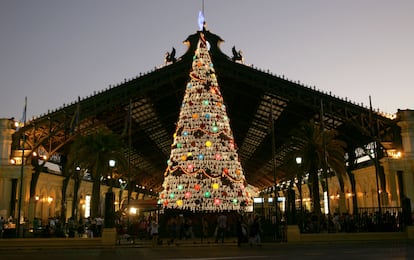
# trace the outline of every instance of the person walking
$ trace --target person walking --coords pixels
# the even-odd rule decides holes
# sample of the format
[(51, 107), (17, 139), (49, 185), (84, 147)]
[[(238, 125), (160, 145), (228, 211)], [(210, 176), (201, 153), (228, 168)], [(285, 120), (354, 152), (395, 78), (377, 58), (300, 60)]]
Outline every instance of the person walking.
[(224, 242), (225, 233), (227, 226), (227, 216), (222, 213), (221, 213), (218, 218), (217, 221), (217, 225), (216, 232), (217, 230), (215, 242), (218, 243), (218, 241), (220, 238), (223, 244)]
[(203, 239), (207, 239), (208, 237), (208, 229), (209, 227), (207, 219), (204, 216), (202, 219), (202, 237)]
[(157, 246), (158, 242), (158, 232), (159, 226), (155, 219), (151, 221), (150, 228), (150, 232), (152, 239), (152, 247), (153, 247)]
[(0, 218), (0, 238), (2, 238), (4, 225), (6, 221), (5, 220), (2, 215)]
[(250, 246), (256, 245), (261, 246), (261, 237), (260, 235), (261, 231), (260, 222), (259, 216), (255, 215), (254, 219), (250, 226), (249, 235), (249, 242)]
[(246, 225), (244, 222), (243, 216), (241, 215), (239, 215), (237, 219), (236, 225), (237, 243), (238, 247), (239, 245), (240, 247), (242, 242), (246, 242), (247, 236), (247, 230)]

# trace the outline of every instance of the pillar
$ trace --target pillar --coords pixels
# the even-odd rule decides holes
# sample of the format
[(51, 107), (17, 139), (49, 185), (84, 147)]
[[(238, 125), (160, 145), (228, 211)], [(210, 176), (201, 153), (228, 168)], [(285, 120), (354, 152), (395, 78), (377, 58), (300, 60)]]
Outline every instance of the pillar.
[(410, 110), (398, 110), (397, 114), (398, 122), (397, 124), (401, 127), (401, 133), (403, 153), (402, 159), (404, 162), (404, 169), (402, 173), (403, 185), (403, 190), (406, 196), (411, 202), (411, 208), (414, 208), (414, 110)]
[(12, 136), (13, 135), (15, 131), (13, 127), (13, 121), (14, 120), (1, 118), (0, 121), (0, 165), (8, 165), (9, 163), (10, 156), (11, 152)]
[(414, 152), (413, 154), (414, 144), (414, 110), (398, 110), (397, 116), (398, 120), (398, 125), (400, 126), (401, 130), (402, 144), (404, 152), (404, 157), (409, 158), (414, 158)]

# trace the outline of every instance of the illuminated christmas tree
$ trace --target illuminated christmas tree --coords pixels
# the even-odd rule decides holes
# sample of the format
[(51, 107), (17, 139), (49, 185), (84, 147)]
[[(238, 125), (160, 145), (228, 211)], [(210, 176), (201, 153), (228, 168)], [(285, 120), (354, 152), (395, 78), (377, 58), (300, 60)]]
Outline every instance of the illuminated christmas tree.
[(242, 210), (252, 202), (251, 194), (246, 190), (247, 183), (239, 160), (235, 143), (226, 110), (208, 49), (209, 45), (201, 31), (199, 39), (193, 59), (192, 68), (190, 72), (173, 140), (170, 157), (167, 162), (168, 166), (164, 175), (163, 191), (160, 193), (159, 202), (165, 209), (178, 209), (194, 211), (208, 211), (212, 212)]

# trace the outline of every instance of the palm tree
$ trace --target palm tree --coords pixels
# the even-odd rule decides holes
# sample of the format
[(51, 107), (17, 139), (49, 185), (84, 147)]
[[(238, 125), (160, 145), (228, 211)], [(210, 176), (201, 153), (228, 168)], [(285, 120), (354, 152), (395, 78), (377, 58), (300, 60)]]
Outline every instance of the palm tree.
[(91, 217), (95, 217), (99, 216), (100, 194), (101, 177), (109, 175), (113, 169), (109, 165), (109, 160), (115, 160), (119, 172), (126, 168), (126, 162), (122, 148), (123, 144), (117, 135), (103, 130), (99, 130), (96, 132), (89, 135), (81, 136), (75, 140), (70, 149), (70, 157), (76, 157), (80, 167), (83, 169), (87, 169), (91, 174), (93, 185), (91, 201)]
[(312, 120), (309, 122), (304, 124), (298, 129), (292, 133), (293, 139), (301, 143), (300, 149), (294, 152), (295, 156), (287, 156), (287, 158), (294, 158), (297, 156), (303, 157), (303, 161), (301, 165), (303, 172), (309, 172), (309, 184), (311, 188), (311, 193), (313, 204), (313, 210), (317, 215), (321, 214), (318, 173), (324, 166), (326, 155), (326, 167), (334, 171), (338, 179), (342, 191), (344, 188), (344, 176), (346, 176), (345, 159), (344, 157), (345, 153), (346, 143), (343, 141), (337, 138), (338, 134), (335, 130), (322, 131), (321, 127)]
[(78, 216), (79, 202), (78, 194), (79, 188), (83, 179), (85, 175), (85, 169), (82, 170), (79, 165), (76, 154), (72, 152), (69, 156), (68, 160), (65, 164), (63, 168), (63, 174), (64, 178), (62, 188), (62, 198), (65, 198), (63, 204), (66, 203), (66, 195), (67, 189), (70, 179), (73, 179), (74, 183), (73, 188), (73, 194), (72, 207), (71, 216), (76, 220)]

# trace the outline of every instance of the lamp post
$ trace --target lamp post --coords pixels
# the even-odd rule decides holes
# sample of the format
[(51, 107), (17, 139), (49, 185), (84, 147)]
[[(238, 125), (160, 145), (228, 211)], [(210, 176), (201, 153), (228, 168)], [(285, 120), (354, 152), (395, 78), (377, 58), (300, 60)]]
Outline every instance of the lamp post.
[(278, 193), (277, 180), (277, 176), (276, 169), (277, 171), (276, 152), (276, 146), (274, 122), (273, 113), (273, 98), (271, 101), (270, 111), (271, 131), (272, 159), (272, 166), (274, 182), (274, 196), (275, 216), (275, 239), (277, 240), (279, 237), (279, 231), (278, 202)]
[(114, 204), (115, 196), (112, 190), (112, 182), (113, 184), (112, 175), (113, 169), (116, 165), (116, 161), (111, 159), (108, 163), (109, 163), (110, 171), (110, 187), (108, 191), (105, 195), (105, 213), (104, 220), (106, 229), (107, 228), (111, 228), (115, 227), (115, 206)]
[[(300, 174), (298, 176), (298, 180), (297, 187), (299, 191), (300, 203), (300, 230), (302, 233), (303, 229), (303, 207), (302, 190), (302, 172), (300, 172)], [(296, 157), (296, 162), (299, 167), (300, 171), (301, 169), (302, 161), (302, 157)]]

